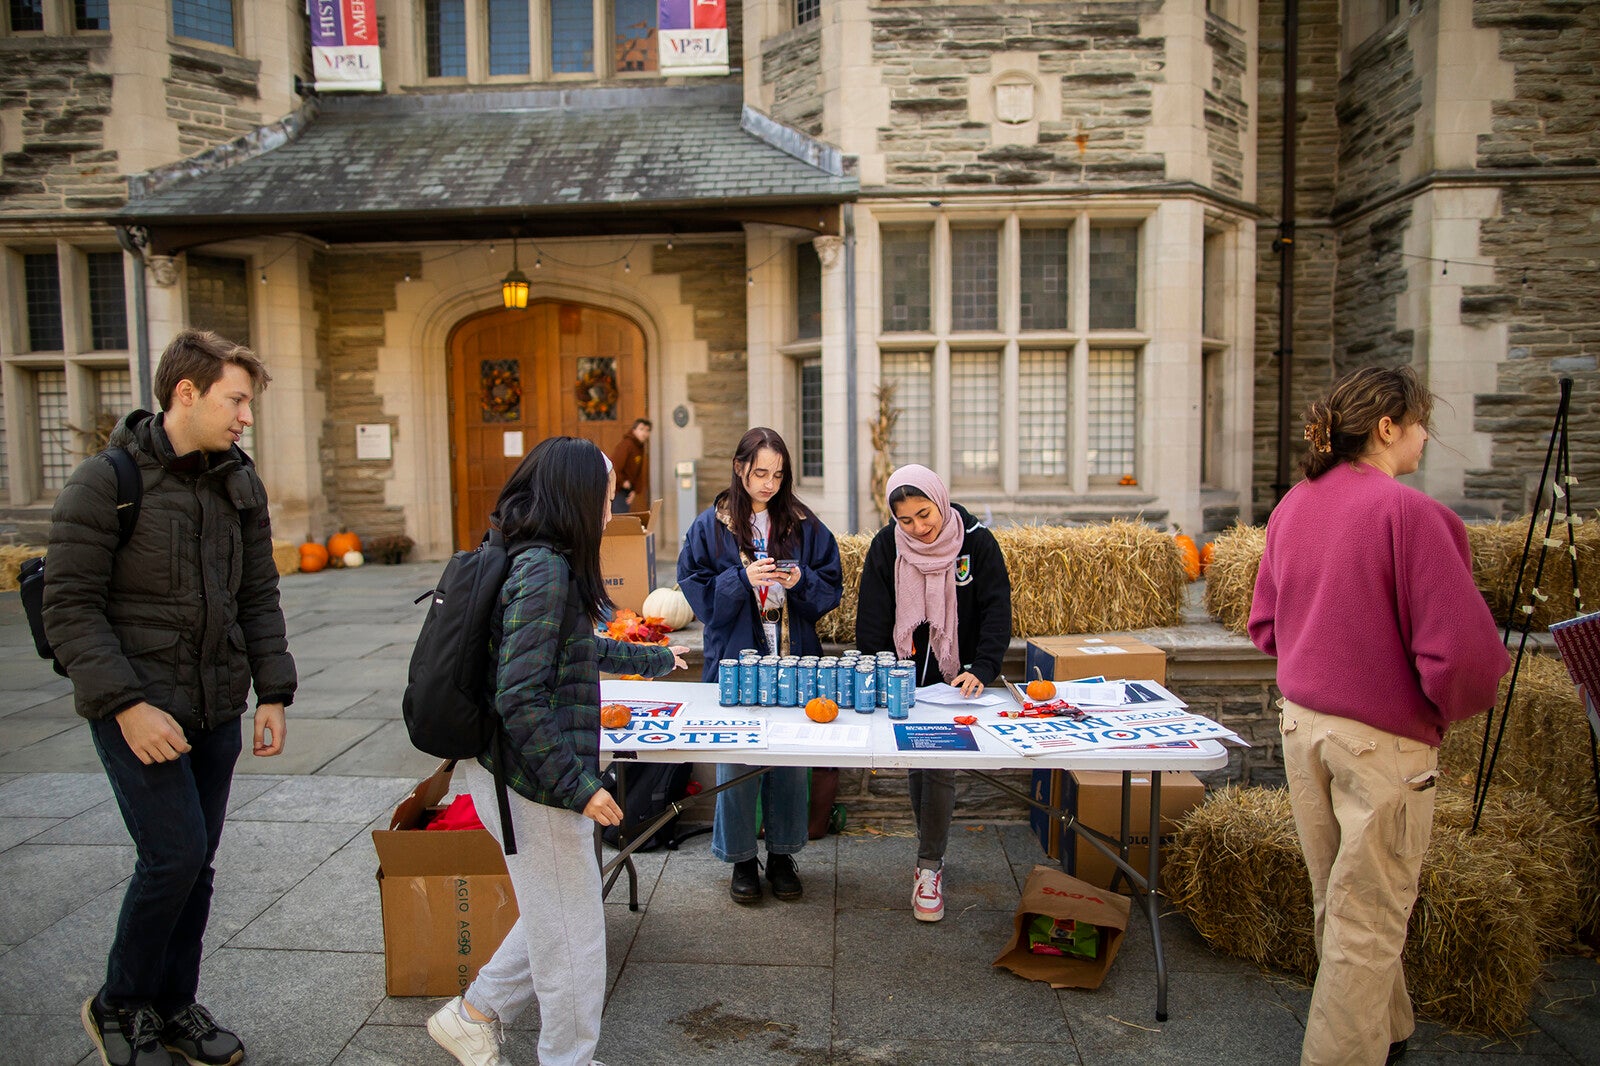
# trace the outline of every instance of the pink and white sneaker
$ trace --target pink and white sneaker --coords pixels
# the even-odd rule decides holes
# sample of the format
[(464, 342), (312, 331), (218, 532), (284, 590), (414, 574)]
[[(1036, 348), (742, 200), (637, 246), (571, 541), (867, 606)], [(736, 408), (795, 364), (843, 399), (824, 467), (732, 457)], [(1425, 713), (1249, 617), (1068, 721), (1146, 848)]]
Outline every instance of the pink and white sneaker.
[(917, 920), (927, 922), (938, 922), (944, 917), (943, 869), (935, 870), (920, 868), (916, 869), (912, 901), (914, 914)]

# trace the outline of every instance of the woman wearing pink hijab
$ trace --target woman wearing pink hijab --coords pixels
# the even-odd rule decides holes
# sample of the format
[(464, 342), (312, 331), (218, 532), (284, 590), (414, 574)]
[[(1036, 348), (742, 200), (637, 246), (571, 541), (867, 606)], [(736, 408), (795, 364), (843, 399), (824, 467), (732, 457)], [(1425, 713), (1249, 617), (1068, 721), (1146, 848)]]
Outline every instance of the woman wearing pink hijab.
[[(934, 471), (919, 465), (906, 465), (892, 475), (886, 488), (893, 521), (876, 535), (864, 560), (857, 607), (856, 645), (864, 654), (893, 649), (901, 659), (914, 659), (917, 686), (947, 682), (970, 698), (978, 695), (998, 677), (1011, 637), (1010, 579), (996, 538), (963, 508), (951, 502), (944, 482)], [(915, 918), (930, 922), (942, 919), (944, 911), (943, 861), (955, 804), (954, 770), (910, 770), (909, 791), (919, 839), (912, 902)]]

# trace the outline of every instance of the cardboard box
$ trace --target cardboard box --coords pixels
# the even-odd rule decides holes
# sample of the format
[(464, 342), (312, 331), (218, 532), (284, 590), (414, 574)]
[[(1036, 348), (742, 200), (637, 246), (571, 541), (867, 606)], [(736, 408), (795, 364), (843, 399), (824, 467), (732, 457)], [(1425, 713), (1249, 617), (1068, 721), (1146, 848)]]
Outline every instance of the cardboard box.
[[(1081, 987), (1091, 989), (1099, 987), (1116, 956), (1128, 924), (1131, 906), (1129, 897), (1101, 889), (1046, 866), (1036, 865), (1028, 876), (1014, 918), (1013, 937), (993, 963), (1027, 979), (1048, 982), (1052, 988)], [(1092, 960), (1066, 956), (1036, 955), (1030, 951), (1026, 929), (1033, 917), (1040, 914), (1091, 923), (1106, 930), (1098, 957)]]
[(1135, 639), (1074, 635), (1032, 638), (1028, 641), (1025, 656), (1026, 681), (1041, 677), (1047, 680), (1068, 681), (1101, 675), (1108, 680), (1152, 680), (1165, 685), (1166, 653), (1160, 649)]
[[(1066, 808), (1075, 811), (1081, 823), (1114, 837), (1119, 832), (1121, 817), (1121, 773), (1113, 771), (1073, 771), (1066, 774), (1063, 785)], [(1186, 771), (1162, 771), (1161, 791), (1162, 843), (1168, 844), (1182, 816), (1205, 801), (1205, 786), (1195, 775)], [(1150, 773), (1132, 775), (1131, 783), (1129, 864), (1144, 874), (1148, 865), (1150, 802)], [(1115, 870), (1113, 863), (1082, 838), (1075, 838), (1075, 845), (1064, 864), (1066, 871), (1078, 878), (1100, 887), (1109, 887)]]
[(453, 996), (461, 993), (491, 957), (519, 915), (500, 845), (487, 831), (427, 831), (422, 829), (450, 788), (451, 766), (448, 760), (396, 807), (389, 830), (372, 832), (379, 860), (378, 875), (384, 935), (387, 993), (392, 996)]
[(656, 586), (656, 543), (655, 532), (659, 525), (663, 500), (655, 499), (648, 511), (614, 514), (604, 531), (600, 552), (600, 567), (605, 587), (615, 605), (642, 614), (644, 600)]

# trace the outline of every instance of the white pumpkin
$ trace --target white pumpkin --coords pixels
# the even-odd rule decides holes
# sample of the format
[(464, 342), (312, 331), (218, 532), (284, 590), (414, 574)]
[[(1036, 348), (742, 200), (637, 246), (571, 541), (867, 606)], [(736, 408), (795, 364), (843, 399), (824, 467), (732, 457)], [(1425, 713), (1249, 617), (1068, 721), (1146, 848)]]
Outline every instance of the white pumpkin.
[(341, 559), (345, 567), (352, 568), (361, 567), (365, 562), (363, 553), (357, 550), (352, 550), (345, 553)]
[(679, 630), (694, 620), (694, 613), (685, 596), (677, 587), (656, 589), (647, 596), (643, 604), (642, 614), (647, 617), (661, 617), (669, 629)]

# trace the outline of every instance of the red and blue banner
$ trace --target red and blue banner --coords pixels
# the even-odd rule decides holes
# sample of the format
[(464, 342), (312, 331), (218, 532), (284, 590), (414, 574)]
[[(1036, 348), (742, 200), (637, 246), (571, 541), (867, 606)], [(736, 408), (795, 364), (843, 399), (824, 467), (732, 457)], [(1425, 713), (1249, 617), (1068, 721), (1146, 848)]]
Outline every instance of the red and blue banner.
[(316, 91), (382, 91), (382, 81), (377, 22), (376, 0), (308, 0), (313, 68)]
[(716, 76), (729, 74), (729, 54), (726, 0), (659, 0), (659, 68), (662, 75)]

